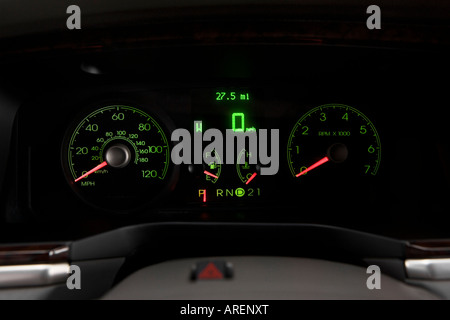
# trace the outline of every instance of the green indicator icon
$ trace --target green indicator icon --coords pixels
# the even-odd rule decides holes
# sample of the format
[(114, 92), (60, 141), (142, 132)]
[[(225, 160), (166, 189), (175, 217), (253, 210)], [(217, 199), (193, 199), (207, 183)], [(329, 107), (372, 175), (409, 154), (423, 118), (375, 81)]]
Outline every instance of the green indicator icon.
[(242, 188), (238, 188), (235, 190), (235, 194), (237, 197), (241, 197), (245, 195), (245, 190)]
[(245, 117), (244, 113), (233, 113), (232, 116), (232, 130), (235, 132), (244, 132), (245, 130)]
[(196, 123), (195, 121), (195, 132), (202, 132), (202, 123), (201, 121), (197, 121)]
[(251, 131), (252, 132), (256, 132), (256, 128), (254, 126), (247, 128), (245, 126), (245, 114), (240, 112), (237, 112), (232, 114), (232, 130), (235, 132), (247, 132)]

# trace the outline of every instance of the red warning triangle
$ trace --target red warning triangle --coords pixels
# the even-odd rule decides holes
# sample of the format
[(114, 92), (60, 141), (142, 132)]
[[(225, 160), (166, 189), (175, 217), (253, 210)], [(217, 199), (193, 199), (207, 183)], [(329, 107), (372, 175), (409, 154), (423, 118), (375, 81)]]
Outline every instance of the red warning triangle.
[(198, 275), (198, 279), (223, 279), (223, 275), (220, 271), (215, 265), (215, 264), (211, 262), (207, 264), (207, 265)]

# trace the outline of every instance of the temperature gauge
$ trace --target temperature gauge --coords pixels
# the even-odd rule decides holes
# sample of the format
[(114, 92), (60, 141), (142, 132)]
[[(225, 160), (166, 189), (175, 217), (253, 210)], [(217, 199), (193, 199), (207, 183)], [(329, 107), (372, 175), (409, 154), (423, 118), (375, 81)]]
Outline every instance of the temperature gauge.
[(258, 164), (250, 164), (249, 161), (251, 154), (247, 151), (244, 149), (242, 149), (238, 156), (236, 166), (237, 173), (241, 182), (242, 182), (247, 185), (251, 183), (260, 174), (260, 165)]

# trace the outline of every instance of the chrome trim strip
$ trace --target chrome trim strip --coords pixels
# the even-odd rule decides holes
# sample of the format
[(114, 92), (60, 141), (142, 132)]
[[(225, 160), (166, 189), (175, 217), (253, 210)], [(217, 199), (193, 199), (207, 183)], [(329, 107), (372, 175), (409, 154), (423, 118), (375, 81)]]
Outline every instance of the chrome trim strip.
[(69, 247), (67, 246), (63, 246), (56, 248), (50, 251), (49, 254), (50, 257), (57, 255), (59, 255), (63, 253), (68, 253), (69, 249)]
[(408, 278), (414, 279), (418, 279), (439, 280), (450, 279), (450, 258), (445, 258), (441, 259), (415, 259), (405, 260), (405, 268)]
[(66, 281), (70, 272), (70, 265), (67, 263), (61, 263), (57, 264), (40, 264), (22, 265), (0, 266), (0, 288), (11, 287), (37, 286), (54, 284), (58, 283), (62, 283)]

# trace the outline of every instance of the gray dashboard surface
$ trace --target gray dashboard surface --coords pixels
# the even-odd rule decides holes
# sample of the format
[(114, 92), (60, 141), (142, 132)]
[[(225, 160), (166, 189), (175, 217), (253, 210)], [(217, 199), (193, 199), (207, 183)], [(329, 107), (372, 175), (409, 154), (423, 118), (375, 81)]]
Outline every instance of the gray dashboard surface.
[[(385, 275), (381, 275), (381, 289), (368, 290), (366, 283), (369, 276), (364, 268), (352, 265), (320, 260), (300, 258), (249, 256), (234, 256), (230, 257), (185, 259), (169, 261), (144, 268), (126, 278), (107, 293), (102, 299), (108, 300), (123, 299), (141, 299), (206, 300), (277, 299), (289, 300), (294, 299), (353, 299), (360, 300), (399, 299), (403, 300), (414, 299), (438, 299), (440, 298), (420, 288), (408, 285)], [(234, 268), (234, 278), (225, 280), (208, 280), (194, 281), (190, 280), (190, 271), (194, 263), (205, 261), (223, 260), (231, 263)]]

